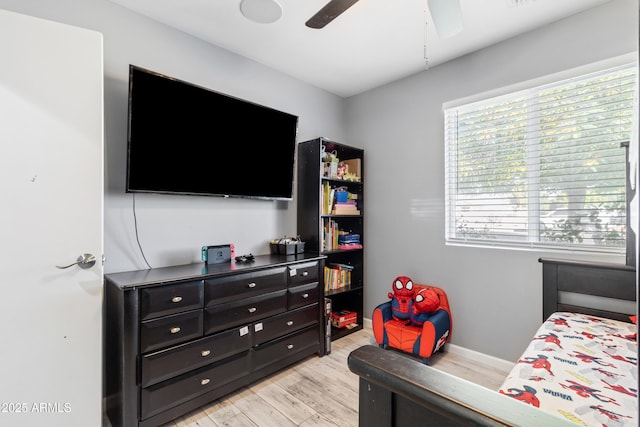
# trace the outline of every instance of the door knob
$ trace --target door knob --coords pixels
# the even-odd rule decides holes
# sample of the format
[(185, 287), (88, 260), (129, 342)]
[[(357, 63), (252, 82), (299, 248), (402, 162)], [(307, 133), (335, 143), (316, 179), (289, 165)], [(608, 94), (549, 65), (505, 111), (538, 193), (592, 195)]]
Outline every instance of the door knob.
[(95, 256), (93, 254), (85, 253), (77, 258), (76, 262), (70, 264), (65, 266), (55, 266), (59, 269), (65, 269), (77, 265), (81, 268), (86, 269), (91, 267), (95, 264), (96, 260)]

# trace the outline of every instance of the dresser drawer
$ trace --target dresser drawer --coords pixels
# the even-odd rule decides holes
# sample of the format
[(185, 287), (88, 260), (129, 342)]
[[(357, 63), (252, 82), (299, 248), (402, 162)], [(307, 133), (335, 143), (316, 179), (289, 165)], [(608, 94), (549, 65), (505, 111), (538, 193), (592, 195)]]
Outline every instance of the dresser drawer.
[(287, 267), (279, 267), (253, 272), (213, 278), (205, 280), (205, 300), (207, 306), (214, 305), (230, 301), (239, 300), (281, 289), (286, 289), (287, 285), (286, 273)]
[(184, 342), (191, 339), (202, 337), (203, 333), (203, 313), (202, 308), (184, 313), (178, 314), (141, 322), (140, 327), (140, 352), (143, 353)]
[[(261, 344), (281, 336), (286, 335), (311, 325), (318, 325), (319, 317), (319, 310), (318, 303), (298, 309), (289, 311), (253, 324), (253, 345)], [(320, 333), (316, 329), (316, 334)]]
[(210, 306), (205, 309), (205, 334), (208, 334), (243, 324), (248, 324), (263, 318), (286, 311), (287, 307), (287, 289), (274, 292), (224, 304)]
[(141, 408), (140, 416), (143, 420), (172, 407), (185, 402), (199, 395), (203, 394), (248, 374), (250, 370), (249, 363), (249, 352), (245, 352), (224, 360), (219, 363), (207, 366), (161, 383), (142, 389), (140, 394)]
[(319, 340), (319, 336), (317, 327), (310, 327), (300, 331), (255, 347), (252, 350), (252, 369), (258, 370), (270, 364), (277, 363), (282, 359), (298, 353), (312, 354), (318, 350)]
[(242, 326), (194, 341), (142, 356), (141, 369), (141, 386), (146, 387), (212, 363), (227, 357), (250, 349), (252, 340), (248, 326)]
[(288, 289), (288, 308), (291, 309), (301, 307), (309, 304), (318, 301), (319, 295), (319, 286), (317, 282), (315, 282), (310, 284), (293, 287)]
[(203, 307), (204, 299), (204, 289), (202, 280), (139, 289), (140, 299), (140, 319), (145, 320), (195, 309)]
[(312, 262), (308, 263), (304, 263), (293, 265), (288, 267), (288, 274), (290, 278), (290, 286), (295, 286), (301, 284), (313, 282), (318, 282), (319, 278), (318, 267), (318, 262)]

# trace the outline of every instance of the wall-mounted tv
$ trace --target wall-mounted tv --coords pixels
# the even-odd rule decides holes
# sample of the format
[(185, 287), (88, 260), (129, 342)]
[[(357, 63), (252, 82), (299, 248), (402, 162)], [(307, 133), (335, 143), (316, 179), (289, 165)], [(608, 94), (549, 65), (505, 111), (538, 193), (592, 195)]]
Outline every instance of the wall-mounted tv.
[(293, 196), (294, 166), (298, 117), (294, 115), (233, 97), (130, 64), (127, 169), (126, 192), (136, 192), (256, 198), (282, 200), (291, 200)]

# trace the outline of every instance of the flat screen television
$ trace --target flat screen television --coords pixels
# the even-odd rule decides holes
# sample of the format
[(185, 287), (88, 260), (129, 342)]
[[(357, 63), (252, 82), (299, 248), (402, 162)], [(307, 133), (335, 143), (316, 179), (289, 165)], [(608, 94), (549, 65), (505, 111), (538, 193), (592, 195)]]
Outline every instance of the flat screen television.
[(293, 196), (295, 153), (298, 117), (294, 115), (227, 95), (135, 66), (130, 64), (128, 102), (128, 138), (126, 192), (134, 192), (255, 198), (281, 200), (291, 200)]

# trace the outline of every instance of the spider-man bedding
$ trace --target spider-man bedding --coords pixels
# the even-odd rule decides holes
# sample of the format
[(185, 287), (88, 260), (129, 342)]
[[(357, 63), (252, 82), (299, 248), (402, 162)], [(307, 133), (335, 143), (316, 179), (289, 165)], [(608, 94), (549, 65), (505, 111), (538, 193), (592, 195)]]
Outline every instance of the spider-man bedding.
[(585, 426), (638, 426), (638, 383), (636, 325), (598, 317), (566, 312), (558, 312), (551, 315), (536, 333), (533, 339), (501, 387), (499, 392)]

